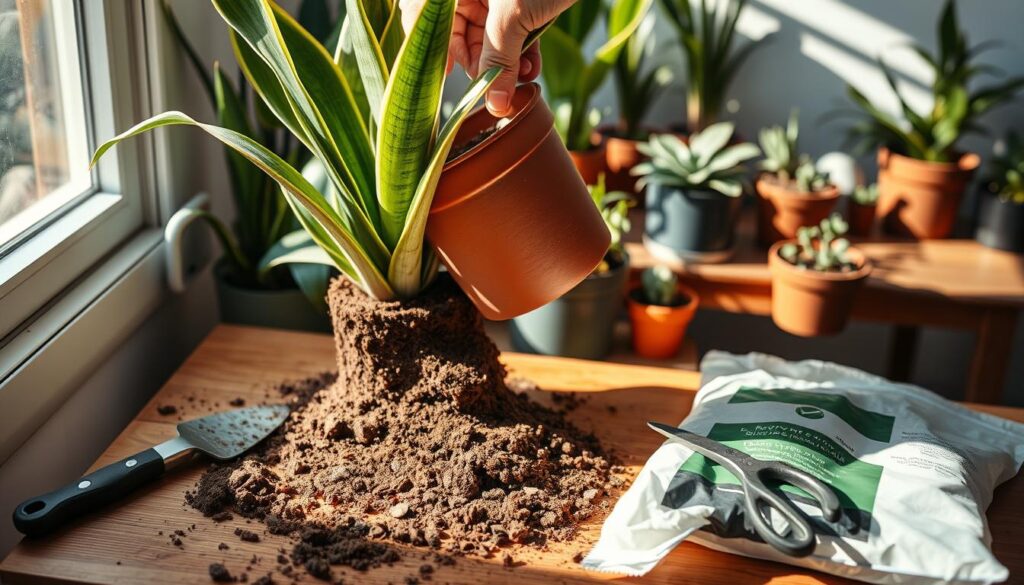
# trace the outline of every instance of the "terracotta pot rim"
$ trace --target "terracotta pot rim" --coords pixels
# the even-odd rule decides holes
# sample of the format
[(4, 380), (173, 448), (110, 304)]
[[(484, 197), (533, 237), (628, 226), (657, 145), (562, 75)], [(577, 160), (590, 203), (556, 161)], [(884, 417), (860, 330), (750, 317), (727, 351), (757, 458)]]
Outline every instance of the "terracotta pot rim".
[(884, 171), (888, 167), (887, 160), (898, 160), (901, 165), (914, 168), (921, 172), (967, 173), (975, 171), (980, 165), (981, 159), (977, 153), (971, 152), (959, 153), (956, 161), (952, 162), (925, 161), (895, 152), (886, 147), (880, 147), (878, 151), (879, 171)]
[(654, 310), (664, 310), (662, 312), (669, 314), (694, 310), (699, 307), (700, 301), (700, 296), (694, 289), (680, 282), (675, 289), (686, 296), (689, 301), (684, 304), (670, 307), (668, 306), (649, 304), (636, 300), (635, 294), (643, 289), (641, 285), (631, 287), (627, 295), (627, 302), (629, 305), (643, 308), (649, 311)]
[(763, 186), (767, 186), (765, 195), (783, 195), (790, 198), (806, 201), (822, 201), (836, 199), (840, 196), (839, 189), (835, 184), (829, 183), (826, 188), (818, 191), (801, 191), (792, 189), (787, 185), (779, 183), (773, 183), (766, 178), (770, 176), (775, 176), (772, 173), (764, 172), (759, 175), (754, 187), (760, 192)]
[[(454, 168), (473, 158), (483, 150), (491, 146), (502, 137), (523, 121), (533, 110), (541, 98), (540, 88), (537, 83), (533, 82), (517, 87), (516, 91), (527, 91), (531, 92), (524, 106), (509, 119), (509, 123), (496, 131), (471, 149), (448, 161), (443, 166), (442, 173)], [(467, 118), (481, 110), (485, 106), (480, 106), (470, 113)], [(542, 136), (538, 143), (544, 141)]]
[(835, 272), (823, 272), (798, 268), (782, 258), (778, 251), (787, 243), (798, 243), (792, 239), (778, 241), (772, 245), (768, 252), (769, 265), (772, 272), (780, 275), (787, 274), (804, 278), (836, 283), (857, 281), (866, 278), (871, 272), (873, 267), (869, 258), (857, 248), (851, 246), (847, 252), (854, 260), (858, 267), (855, 271), (843, 273)]

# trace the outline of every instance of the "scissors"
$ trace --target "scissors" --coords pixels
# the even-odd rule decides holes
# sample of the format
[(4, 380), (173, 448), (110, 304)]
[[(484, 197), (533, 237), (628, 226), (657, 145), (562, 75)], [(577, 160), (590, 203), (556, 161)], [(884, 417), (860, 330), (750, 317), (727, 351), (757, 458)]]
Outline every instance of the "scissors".
[[(796, 557), (807, 556), (813, 552), (815, 545), (815, 534), (810, 524), (794, 505), (766, 486), (765, 480), (771, 480), (796, 486), (811, 494), (817, 501), (826, 520), (833, 522), (838, 520), (841, 512), (838, 498), (831, 488), (813, 475), (780, 461), (761, 461), (735, 449), (703, 436), (672, 426), (656, 422), (648, 422), (648, 426), (674, 442), (682, 444), (725, 468), (738, 478), (743, 490), (746, 515), (750, 520), (756, 533), (767, 543), (785, 554)], [(789, 526), (788, 534), (779, 534), (770, 525), (762, 512), (764, 507), (773, 509), (785, 518)]]

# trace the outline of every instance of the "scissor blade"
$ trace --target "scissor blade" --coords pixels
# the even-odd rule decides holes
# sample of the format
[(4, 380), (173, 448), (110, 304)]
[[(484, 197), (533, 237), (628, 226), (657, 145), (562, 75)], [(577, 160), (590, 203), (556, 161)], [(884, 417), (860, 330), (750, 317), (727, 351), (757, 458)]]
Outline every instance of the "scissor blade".
[(649, 420), (648, 426), (652, 429), (673, 441), (681, 444), (720, 464), (729, 465), (734, 463), (738, 465), (749, 459), (749, 455), (709, 438), (669, 425)]

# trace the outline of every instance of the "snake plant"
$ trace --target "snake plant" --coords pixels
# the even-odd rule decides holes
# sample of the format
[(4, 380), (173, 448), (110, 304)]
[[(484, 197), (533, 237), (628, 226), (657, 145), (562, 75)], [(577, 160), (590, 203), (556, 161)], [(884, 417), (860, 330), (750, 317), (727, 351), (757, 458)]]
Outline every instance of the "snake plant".
[(770, 35), (758, 40), (749, 42), (734, 51), (732, 46), (735, 39), (735, 28), (747, 0), (698, 0), (661, 0), (662, 7), (677, 32), (679, 44), (684, 54), (689, 79), (686, 100), (686, 112), (687, 124), (689, 131), (699, 131), (718, 119), (729, 86), (740, 68), (755, 48), (768, 39)]
[(489, 69), (473, 80), (443, 126), (439, 122), (448, 46), (458, 0), (427, 0), (407, 36), (403, 33), (397, 0), (345, 0), (347, 16), (335, 47), (326, 48), (286, 12), (269, 0), (211, 0), (231, 29), (230, 39), (242, 71), (270, 113), (300, 142), (322, 167), (329, 188), (317, 189), (295, 166), (238, 129), (202, 123), (180, 112), (162, 112), (102, 144), (93, 157), (94, 162), (120, 141), (158, 127), (187, 124), (204, 130), (266, 173), (280, 186), (286, 200), (313, 244), (297, 246), (274, 262), (324, 263), (337, 268), (370, 295), (381, 300), (413, 297), (429, 284), (438, 271), (439, 261), (424, 239), (427, 216), (444, 163), (461, 123), (498, 74), (498, 68)]
[(762, 129), (759, 134), (759, 142), (765, 158), (759, 165), (762, 170), (775, 175), (782, 184), (794, 184), (797, 190), (804, 193), (816, 192), (823, 189), (829, 185), (829, 175), (818, 170), (808, 154), (798, 152), (799, 127), (797, 111), (793, 109), (786, 127), (776, 126)]
[(634, 34), (653, 0), (620, 0), (612, 3), (607, 16), (607, 40), (597, 49), (591, 62), (587, 62), (583, 52), (584, 43), (592, 31), (603, 8), (603, 0), (580, 0), (559, 16), (541, 40), (541, 50), (544, 63), (542, 74), (547, 100), (554, 110), (556, 129), (569, 149), (579, 151), (590, 149), (593, 129), (600, 120), (600, 113), (590, 108), (590, 101), (613, 67), (630, 36)]
[(744, 162), (758, 156), (761, 152), (756, 145), (745, 143), (728, 146), (734, 131), (734, 124), (727, 122), (722, 122), (710, 126), (700, 132), (691, 135), (688, 144), (672, 134), (653, 135), (647, 143), (639, 143), (638, 149), (651, 159), (634, 167), (630, 174), (641, 176), (637, 184), (640, 188), (653, 183), (690, 190), (710, 190), (732, 197), (739, 197), (743, 191), (743, 180), (745, 176)]
[(634, 140), (642, 140), (648, 136), (643, 127), (643, 121), (657, 98), (671, 83), (673, 76), (670, 68), (665, 65), (649, 68), (648, 63), (655, 49), (654, 29), (656, 22), (652, 11), (642, 20), (635, 33), (629, 37), (616, 62), (614, 72), (614, 79), (620, 114), (619, 130), (623, 137)]
[(848, 84), (847, 93), (866, 118), (849, 129), (850, 138), (857, 143), (857, 150), (864, 152), (875, 147), (886, 146), (901, 154), (924, 161), (949, 162), (955, 157), (956, 143), (963, 133), (980, 130), (976, 119), (990, 109), (1011, 99), (1024, 85), (1024, 77), (1011, 78), (982, 87), (972, 88), (972, 80), (982, 75), (993, 75), (999, 70), (990, 66), (971, 62), (983, 51), (997, 45), (991, 42), (969, 46), (965, 35), (958, 25), (955, 0), (949, 0), (942, 13), (937, 30), (939, 45), (938, 54), (932, 54), (922, 47), (914, 45), (913, 50), (933, 69), (934, 77), (932, 84), (933, 106), (927, 114), (921, 114), (911, 108), (898, 89), (893, 74), (880, 58), (878, 64), (898, 100), (902, 117), (891, 115), (877, 108), (854, 86)]

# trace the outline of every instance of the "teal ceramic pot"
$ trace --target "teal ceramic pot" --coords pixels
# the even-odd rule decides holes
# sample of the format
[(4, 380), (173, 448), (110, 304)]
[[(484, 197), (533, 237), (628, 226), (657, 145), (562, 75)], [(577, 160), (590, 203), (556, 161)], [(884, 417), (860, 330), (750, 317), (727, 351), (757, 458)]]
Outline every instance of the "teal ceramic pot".
[(228, 268), (222, 263), (218, 263), (213, 270), (222, 321), (226, 323), (272, 328), (326, 333), (331, 331), (330, 321), (326, 312), (317, 311), (303, 293), (297, 288), (278, 290), (263, 290), (240, 287), (231, 283), (228, 277)]
[(516, 351), (588, 359), (602, 359), (610, 353), (613, 342), (614, 324), (623, 307), (628, 270), (628, 257), (626, 262), (611, 271), (598, 275), (591, 275), (561, 297), (537, 309), (512, 319), (510, 329), (512, 346)]
[(1024, 253), (1024, 205), (1001, 199), (996, 195), (986, 190), (980, 190), (979, 195), (979, 212), (976, 239), (985, 246), (1016, 253)]
[(724, 262), (731, 257), (734, 247), (734, 228), (740, 202), (740, 197), (729, 197), (713, 191), (689, 190), (652, 183), (647, 187), (644, 244), (656, 258), (666, 262)]

